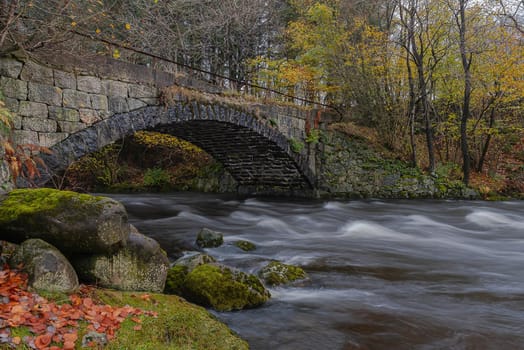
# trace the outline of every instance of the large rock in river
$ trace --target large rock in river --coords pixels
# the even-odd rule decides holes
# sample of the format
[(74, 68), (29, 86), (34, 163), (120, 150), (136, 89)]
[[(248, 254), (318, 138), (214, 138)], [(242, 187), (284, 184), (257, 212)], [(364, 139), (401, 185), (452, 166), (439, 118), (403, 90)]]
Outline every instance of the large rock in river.
[(40, 189), (20, 189), (11, 191), (0, 199), (0, 238), (15, 243), (19, 243), (32, 238), (40, 238), (58, 248), (62, 253), (69, 255), (76, 253), (103, 253), (115, 250), (124, 245), (129, 233), (129, 225), (127, 221), (127, 214), (123, 205), (113, 199), (46, 188)]
[(223, 243), (223, 234), (217, 231), (214, 231), (206, 228), (202, 228), (199, 232), (197, 236), (196, 243), (199, 247), (204, 248), (213, 248), (221, 246)]
[(257, 277), (216, 263), (210, 263), (197, 266), (193, 269), (189, 271), (187, 266), (181, 265), (175, 265), (170, 271), (170, 282), (174, 288), (170, 291), (180, 291), (182, 296), (192, 302), (205, 306), (211, 307), (219, 311), (224, 311), (237, 310), (256, 307), (264, 303), (270, 298), (270, 294)]
[(182, 288), (184, 284), (186, 276), (197, 267), (206, 264), (211, 264), (216, 263), (216, 259), (209, 255), (198, 252), (187, 252), (186, 254), (174, 262), (173, 266), (168, 270), (167, 275), (164, 293), (169, 294), (183, 295), (183, 291)]
[(169, 266), (169, 261), (166, 254), (155, 240), (145, 236), (137, 231), (135, 227), (131, 226), (128, 240), (126, 245), (119, 250), (113, 253), (89, 255), (80, 255), (73, 258), (72, 262), (81, 280), (96, 283), (101, 287), (112, 288), (120, 290), (163, 292), (167, 273)]
[(30, 239), (22, 243), (14, 252), (9, 261), (9, 263), (12, 267), (16, 267), (22, 264), (22, 268), (28, 275), (28, 282), (29, 286), (37, 290), (68, 293), (74, 292), (79, 286), (77, 274), (67, 259), (55, 247), (40, 239)]

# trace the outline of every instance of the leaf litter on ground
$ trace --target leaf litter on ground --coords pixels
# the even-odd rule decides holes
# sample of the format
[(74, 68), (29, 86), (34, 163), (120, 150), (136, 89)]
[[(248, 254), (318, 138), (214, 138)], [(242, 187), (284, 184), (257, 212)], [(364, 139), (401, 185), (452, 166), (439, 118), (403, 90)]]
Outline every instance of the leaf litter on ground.
[[(93, 287), (82, 285), (77, 293), (69, 296), (66, 303), (58, 304), (28, 290), (27, 285), (28, 276), (17, 270), (4, 266), (3, 270), (0, 270), (0, 345), (16, 348), (23, 344), (29, 348), (39, 350), (55, 350), (59, 349), (70, 350), (75, 349), (79, 336), (79, 322), (87, 322), (87, 331), (95, 334), (99, 334), (109, 341), (113, 339), (122, 322), (128, 318), (136, 323), (134, 330), (141, 331), (141, 320), (138, 316), (145, 316), (158, 317), (155, 312), (146, 311), (127, 305), (123, 307), (116, 307), (97, 303), (91, 298)], [(22, 337), (14, 335), (12, 330), (19, 327), (26, 327), (30, 334)], [(88, 346), (97, 347), (102, 344), (91, 341)]]

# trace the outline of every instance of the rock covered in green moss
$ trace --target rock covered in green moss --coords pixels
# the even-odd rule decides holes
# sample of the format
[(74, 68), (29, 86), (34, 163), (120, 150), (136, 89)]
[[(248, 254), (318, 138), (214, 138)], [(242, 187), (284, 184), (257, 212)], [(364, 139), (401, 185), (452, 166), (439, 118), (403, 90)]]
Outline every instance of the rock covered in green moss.
[(96, 283), (100, 286), (121, 290), (144, 291), (163, 292), (165, 284), (169, 262), (165, 252), (161, 248), (159, 244), (153, 239), (145, 236), (138, 232), (134, 226), (131, 226), (128, 241), (124, 247), (114, 253), (77, 256), (72, 261), (81, 279), (90, 282)]
[(222, 265), (210, 264), (205, 264), (197, 267), (187, 275), (183, 283), (183, 296), (189, 300), (204, 306), (208, 306), (220, 311), (226, 311), (237, 310), (256, 307), (264, 303), (270, 298), (270, 294), (257, 277)]
[(272, 261), (259, 271), (259, 275), (264, 281), (267, 284), (273, 286), (291, 283), (297, 281), (309, 279), (306, 273), (302, 268), (296, 266), (284, 264), (278, 261)]
[(189, 252), (174, 262), (172, 267), (168, 270), (165, 289), (164, 292), (168, 294), (172, 294), (183, 295), (182, 288), (185, 278), (189, 272), (193, 271), (198, 266), (211, 263), (215, 263), (216, 259), (209, 255), (198, 252)]
[(216, 259), (210, 255), (198, 252), (189, 252), (177, 260), (172, 264), (175, 266), (184, 266), (188, 268), (188, 273), (198, 266), (205, 264), (214, 263), (216, 262)]
[(65, 254), (82, 253), (103, 253), (114, 250), (124, 245), (129, 233), (129, 226), (125, 209), (121, 203), (109, 198), (45, 188), (39, 189), (23, 189), (13, 190), (0, 200), (0, 237), (5, 240), (17, 243), (33, 238), (39, 238), (53, 245)]
[(221, 246), (223, 243), (223, 235), (222, 233), (205, 228), (202, 228), (199, 232), (197, 236), (196, 243), (198, 247), (205, 248), (213, 248)]
[(164, 291), (165, 294), (170, 294), (183, 295), (183, 287), (185, 279), (188, 273), (188, 269), (187, 266), (175, 265), (168, 270), (166, 280)]
[(246, 252), (248, 251), (252, 251), (256, 250), (256, 245), (253, 243), (249, 241), (244, 240), (240, 240), (235, 242), (234, 241), (234, 245)]
[(14, 252), (9, 261), (10, 264), (13, 268), (22, 264), (24, 270), (28, 275), (28, 282), (29, 286), (37, 290), (42, 290), (52, 292), (70, 293), (76, 291), (79, 285), (77, 274), (69, 262), (60, 251), (50, 244), (40, 239), (30, 239), (23, 242)]

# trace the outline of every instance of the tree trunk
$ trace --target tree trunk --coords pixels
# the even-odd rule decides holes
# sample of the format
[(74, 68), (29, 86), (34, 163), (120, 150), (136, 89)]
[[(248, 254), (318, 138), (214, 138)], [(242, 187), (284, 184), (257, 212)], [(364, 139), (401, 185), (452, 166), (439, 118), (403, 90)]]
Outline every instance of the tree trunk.
[(466, 5), (468, 0), (459, 0), (459, 17), (458, 21), (459, 37), (459, 45), (460, 53), (464, 74), (464, 89), (463, 104), (460, 127), (461, 147), (463, 166), (463, 181), (466, 186), (469, 186), (470, 172), (470, 159), (467, 135), (467, 124), (470, 114), (470, 105), (472, 85), (470, 68), (472, 59), (471, 54), (468, 54), (466, 44)]
[[(487, 153), (489, 148), (492, 135), (491, 133), (488, 133), (487, 137), (483, 146), (482, 152), (479, 161), (477, 169), (478, 172), (481, 172), (484, 164)], [(495, 119), (495, 108), (491, 109), (489, 126), (490, 130), (494, 125)]]

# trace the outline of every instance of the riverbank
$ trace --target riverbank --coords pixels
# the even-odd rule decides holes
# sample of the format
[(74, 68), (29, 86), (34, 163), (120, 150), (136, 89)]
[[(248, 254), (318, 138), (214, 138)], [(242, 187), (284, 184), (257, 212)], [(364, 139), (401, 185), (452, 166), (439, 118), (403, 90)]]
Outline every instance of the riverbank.
[[(11, 280), (18, 284), (10, 289), (9, 279), (2, 279), (2, 295), (9, 298), (10, 302), (0, 305), (0, 349), (10, 349), (14, 347), (21, 350), (40, 349), (74, 349), (82, 348), (82, 343), (87, 344), (91, 342), (91, 347), (113, 350), (134, 349), (147, 350), (180, 349), (248, 349), (249, 345), (203, 308), (189, 303), (179, 296), (138, 292), (126, 292), (82, 286), (77, 294), (69, 295), (58, 293), (45, 293), (40, 295), (26, 291), (27, 278), (22, 274), (16, 274), (12, 271), (3, 270), (1, 275), (11, 274)], [(37, 303), (30, 309), (31, 300)], [(64, 311), (65, 316), (61, 317), (60, 310)], [(107, 339), (112, 339), (106, 344)]]

